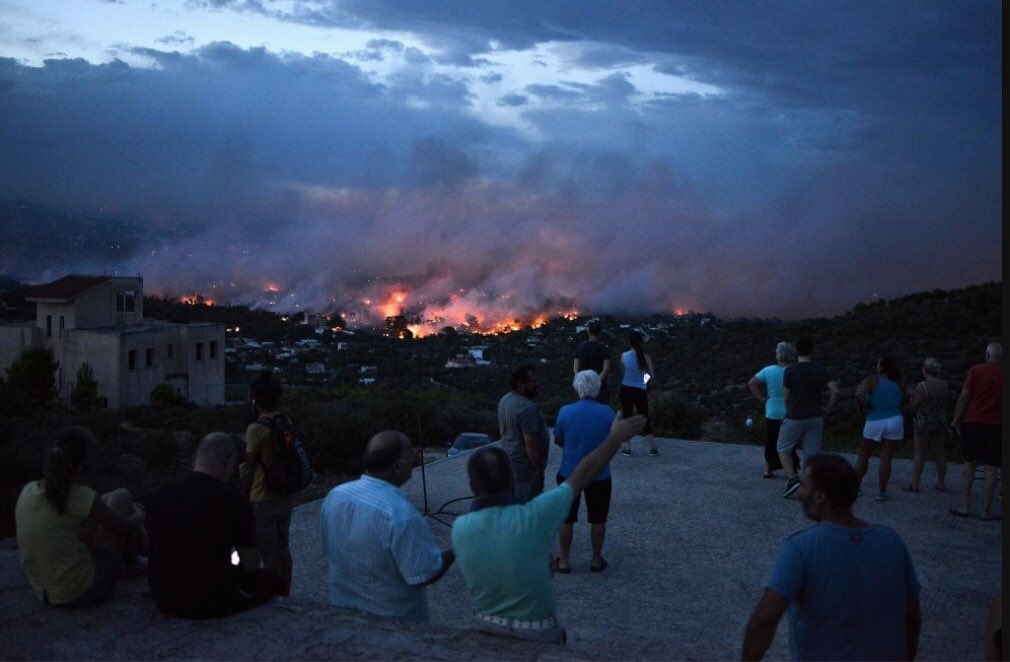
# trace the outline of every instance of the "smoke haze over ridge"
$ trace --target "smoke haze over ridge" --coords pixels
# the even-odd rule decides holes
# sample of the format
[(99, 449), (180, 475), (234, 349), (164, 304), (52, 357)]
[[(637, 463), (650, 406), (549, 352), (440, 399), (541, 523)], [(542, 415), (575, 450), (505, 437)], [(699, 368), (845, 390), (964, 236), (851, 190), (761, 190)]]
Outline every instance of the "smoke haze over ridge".
[(1001, 279), (1000, 9), (998, 4), (844, 4), (845, 10), (732, 11), (664, 3), (619, 15), (608, 3), (587, 3), (585, 14), (572, 18), (514, 3), (483, 5), (480, 13), (449, 2), (424, 10), (394, 3), (293, 2), (287, 14), (222, 1), (213, 11), (326, 31), (356, 27), (376, 31), (363, 48), (306, 52), (179, 36), (147, 45), (115, 43), (108, 57), (0, 58), (0, 196), (130, 215), (154, 227), (191, 223), (202, 230), (184, 241), (140, 251), (122, 264), (40, 265), (32, 277), (111, 268), (142, 273), (150, 291), (177, 294), (197, 292), (251, 304), (331, 310), (408, 288), (408, 303), (507, 308), (525, 314), (574, 308), (588, 312), (653, 312), (688, 308), (728, 315), (801, 317), (841, 312), (860, 300)]

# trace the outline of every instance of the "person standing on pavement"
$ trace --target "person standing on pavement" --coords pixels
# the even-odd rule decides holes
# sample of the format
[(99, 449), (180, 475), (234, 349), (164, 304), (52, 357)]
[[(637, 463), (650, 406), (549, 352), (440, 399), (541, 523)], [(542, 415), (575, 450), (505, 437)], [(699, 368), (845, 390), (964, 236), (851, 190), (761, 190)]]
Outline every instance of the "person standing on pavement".
[(610, 391), (607, 379), (610, 369), (610, 348), (601, 340), (602, 328), (599, 322), (591, 322), (588, 327), (589, 339), (580, 344), (576, 351), (573, 363), (573, 375), (577, 375), (581, 370), (594, 370), (598, 375), (601, 383), (600, 390), (595, 399), (599, 402), (608, 406), (610, 402)]
[[(630, 349), (621, 355), (620, 367), (621, 373), (620, 403), (623, 417), (628, 419), (636, 412), (646, 418), (646, 424), (643, 433), (649, 442), (651, 455), (655, 456), (659, 454), (649, 414), (647, 384), (655, 375), (652, 359), (643, 349), (643, 338), (640, 332), (634, 331), (627, 335)], [(627, 456), (631, 456), (631, 440), (629, 439), (620, 452)]]
[(1000, 343), (990, 343), (986, 349), (986, 362), (970, 368), (955, 407), (954, 415), (950, 425), (951, 433), (961, 436), (965, 461), (962, 468), (962, 493), (959, 505), (949, 511), (960, 517), (969, 516), (971, 494), (976, 466), (980, 463), (984, 468), (984, 486), (981, 519), (985, 521), (1000, 519), (991, 510), (996, 488), (996, 473), (1002, 463), (1002, 398), (1001, 365), (1002, 347)]
[[(775, 471), (782, 468), (777, 449), (777, 441), (786, 409), (783, 393), (783, 378), (785, 370), (796, 361), (796, 351), (792, 344), (780, 341), (775, 348), (776, 363), (763, 368), (749, 380), (748, 385), (753, 395), (765, 405), (766, 427), (766, 438), (764, 454), (765, 466), (764, 478), (772, 478)], [(795, 465), (799, 466), (799, 459), (794, 449), (791, 456)]]
[(533, 400), (539, 391), (539, 384), (536, 371), (532, 365), (524, 364), (514, 370), (509, 379), (510, 391), (500, 399), (497, 410), (502, 447), (507, 454), (515, 477), (515, 497), (521, 503), (525, 503), (543, 492), (544, 484), (544, 473), (548, 457), (550, 436), (544, 416)]
[[(820, 452), (823, 435), (824, 416), (831, 411), (838, 397), (838, 386), (825, 368), (811, 358), (814, 348), (813, 340), (809, 337), (800, 337), (796, 343), (797, 363), (787, 368), (783, 376), (783, 394), (786, 404), (786, 414), (781, 427), (777, 445), (780, 460), (788, 479), (782, 498), (790, 497), (800, 487), (799, 467), (794, 466), (791, 453), (800, 447), (803, 451), (805, 462)], [(830, 393), (828, 407), (822, 407), (822, 394), (826, 387)]]

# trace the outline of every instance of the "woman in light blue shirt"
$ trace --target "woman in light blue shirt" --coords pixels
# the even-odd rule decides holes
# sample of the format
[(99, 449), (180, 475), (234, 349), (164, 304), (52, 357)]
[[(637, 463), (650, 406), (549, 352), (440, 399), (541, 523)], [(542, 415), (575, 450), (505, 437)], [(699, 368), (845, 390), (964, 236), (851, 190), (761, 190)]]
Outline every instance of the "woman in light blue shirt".
[[(775, 471), (782, 468), (777, 449), (777, 442), (782, 421), (786, 413), (784, 397), (783, 376), (786, 368), (796, 360), (796, 350), (792, 344), (780, 341), (775, 348), (776, 364), (766, 366), (751, 378), (748, 385), (754, 396), (765, 405), (766, 429), (766, 440), (764, 452), (765, 466), (764, 478), (772, 478)], [(800, 465), (797, 453), (794, 449), (792, 453), (793, 466), (799, 469)]]
[[(643, 432), (650, 444), (650, 455), (659, 455), (648, 409), (647, 384), (649, 380), (655, 377), (651, 356), (644, 352), (642, 335), (637, 330), (628, 334), (628, 341), (631, 348), (622, 354), (620, 363), (621, 383), (619, 398), (624, 418), (630, 418), (635, 412), (646, 417), (647, 422)], [(620, 452), (627, 456), (631, 456), (631, 443), (629, 439)]]
[(880, 447), (880, 464), (878, 470), (878, 480), (879, 492), (875, 500), (884, 502), (887, 498), (886, 490), (891, 473), (891, 461), (896, 444), (904, 438), (904, 419), (902, 409), (904, 394), (900, 385), (900, 373), (895, 357), (885, 354), (878, 358), (875, 375), (868, 376), (857, 388), (855, 396), (867, 413), (855, 469), (860, 483), (868, 469), (869, 458), (876, 448)]

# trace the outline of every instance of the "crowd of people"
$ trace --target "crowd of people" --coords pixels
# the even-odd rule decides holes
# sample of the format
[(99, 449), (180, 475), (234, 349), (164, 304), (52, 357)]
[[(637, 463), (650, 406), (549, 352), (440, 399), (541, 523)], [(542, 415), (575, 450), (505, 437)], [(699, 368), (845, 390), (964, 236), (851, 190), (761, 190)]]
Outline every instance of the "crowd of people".
[[(450, 547), (440, 549), (426, 521), (400, 488), (412, 477), (415, 453), (409, 437), (391, 429), (372, 436), (363, 452), (361, 477), (334, 487), (322, 502), (318, 521), (331, 605), (420, 622), (430, 620), (426, 587), (440, 580), (455, 562), (462, 573), (473, 605), (473, 627), (484, 632), (563, 644), (567, 634), (557, 615), (551, 576), (572, 572), (571, 552), (581, 501), (586, 505), (593, 573), (608, 569), (603, 552), (612, 493), (610, 461), (643, 435), (653, 456), (659, 453), (649, 418), (647, 386), (655, 371), (640, 334), (632, 333), (617, 365), (621, 380), (619, 412), (612, 410), (606, 384), (612, 361), (596, 324), (576, 351), (572, 384), (577, 399), (558, 411), (552, 438), (562, 451), (554, 487), (546, 489), (545, 474), (552, 435), (536, 402), (538, 375), (532, 364), (516, 367), (497, 409), (502, 444), (471, 451), (465, 468), (473, 498), (470, 510), (453, 521)], [(885, 354), (855, 392), (867, 414), (856, 465), (822, 450), (824, 417), (835, 405), (840, 390), (828, 371), (813, 359), (813, 341), (802, 338), (775, 346), (775, 363), (760, 370), (748, 383), (766, 410), (765, 478), (783, 468), (787, 480), (783, 496), (797, 495), (804, 513), (816, 524), (785, 539), (743, 639), (743, 658), (761, 659), (788, 607), (791, 651), (799, 659), (910, 659), (915, 656), (920, 626), (919, 585), (909, 552), (893, 529), (859, 520), (852, 512), (871, 454), (880, 449), (878, 501), (886, 499), (894, 446), (903, 438), (905, 412), (914, 414), (915, 466), (908, 492), (919, 492), (926, 448), (937, 453), (937, 489), (945, 489), (945, 435), (959, 435), (965, 452), (962, 499), (952, 513), (967, 517), (976, 464), (986, 467), (981, 519), (990, 519), (1001, 452), (1001, 345), (988, 346), (985, 363), (971, 368), (949, 421), (947, 417), (948, 388), (934, 359), (923, 361), (923, 380), (904, 392), (895, 359)], [(264, 372), (249, 387), (255, 415), (246, 429), (244, 455), (228, 433), (211, 433), (199, 443), (191, 472), (162, 487), (143, 509), (122, 489), (101, 496), (81, 483), (88, 449), (98, 442), (85, 428), (60, 429), (47, 454), (43, 479), (26, 484), (16, 505), (17, 538), (25, 573), (40, 601), (58, 608), (85, 607), (108, 601), (118, 579), (147, 574), (154, 602), (168, 615), (198, 619), (228, 616), (290, 593), (293, 569), (288, 537), (294, 499), (271, 479), (279, 435), (291, 442), (292, 423), (279, 409), (282, 387), (273, 375)]]

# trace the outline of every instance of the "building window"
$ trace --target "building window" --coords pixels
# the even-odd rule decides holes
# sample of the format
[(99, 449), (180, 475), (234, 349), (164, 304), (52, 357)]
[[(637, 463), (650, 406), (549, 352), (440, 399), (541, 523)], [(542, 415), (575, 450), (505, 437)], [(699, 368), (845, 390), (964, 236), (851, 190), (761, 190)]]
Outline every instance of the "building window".
[(167, 357), (168, 359), (172, 359), (174, 355), (174, 346), (172, 343), (168, 343), (170, 344), (167, 344)]
[(128, 370), (136, 370), (136, 357), (137, 353), (136, 350), (128, 350)]
[(116, 294), (116, 311), (121, 312), (130, 313), (135, 312), (135, 292), (131, 290), (120, 292)]
[(217, 341), (211, 341), (209, 345), (209, 358), (212, 360), (216, 358), (217, 354), (218, 345)]
[(154, 348), (147, 348), (145, 351), (145, 368), (152, 368), (154, 364)]
[(203, 343), (196, 343), (195, 348), (195, 361), (202, 361), (203, 353)]
[(46, 319), (46, 337), (52, 337), (52, 316), (47, 314)]

